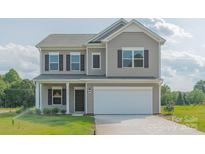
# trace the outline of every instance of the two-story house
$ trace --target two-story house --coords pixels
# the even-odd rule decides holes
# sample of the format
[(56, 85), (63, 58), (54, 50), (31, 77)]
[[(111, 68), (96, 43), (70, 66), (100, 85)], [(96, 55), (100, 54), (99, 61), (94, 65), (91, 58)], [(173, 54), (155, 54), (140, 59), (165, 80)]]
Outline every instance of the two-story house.
[(164, 39), (134, 19), (129, 22), (123, 19), (121, 19), (97, 34), (51, 34), (35, 46), (39, 49), (40, 55), (40, 75), (34, 78), (36, 85), (36, 108), (40, 109), (57, 107), (66, 110), (68, 114), (73, 113), (98, 114), (156, 114), (160, 112), (161, 58), (160, 50), (166, 39)]

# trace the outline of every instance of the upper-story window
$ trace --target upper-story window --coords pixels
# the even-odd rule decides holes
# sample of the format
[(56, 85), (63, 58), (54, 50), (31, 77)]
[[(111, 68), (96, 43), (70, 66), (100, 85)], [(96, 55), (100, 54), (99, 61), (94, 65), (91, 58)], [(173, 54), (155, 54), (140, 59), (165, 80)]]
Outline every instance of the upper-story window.
[(101, 67), (101, 54), (99, 53), (92, 53), (92, 69), (100, 69)]
[(58, 70), (59, 70), (59, 53), (49, 53), (49, 70), (52, 70), (50, 71), (55, 70), (53, 71)]
[(72, 53), (71, 54), (71, 62), (70, 60), (71, 66), (71, 70), (78, 71), (80, 70), (80, 52), (74, 52)]
[(125, 68), (127, 68), (131, 67), (129, 68), (140, 67), (144, 67), (144, 48), (123, 48), (122, 51), (122, 64), (124, 65), (121, 65)]

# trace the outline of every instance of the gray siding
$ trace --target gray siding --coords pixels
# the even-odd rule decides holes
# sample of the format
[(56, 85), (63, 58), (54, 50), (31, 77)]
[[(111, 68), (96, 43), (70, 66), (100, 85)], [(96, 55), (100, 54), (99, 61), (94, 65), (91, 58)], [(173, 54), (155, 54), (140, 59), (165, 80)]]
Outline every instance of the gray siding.
[[(41, 57), (40, 59), (41, 69), (40, 67), (41, 74), (85, 74), (86, 70), (86, 66), (85, 68), (85, 71), (66, 71), (66, 55), (69, 54), (71, 53), (69, 52), (79, 52), (84, 55), (85, 55), (86, 50), (85, 52), (85, 50), (80, 50), (78, 51), (41, 51), (41, 55), (40, 53)], [(48, 54), (50, 53), (48, 52), (59, 52), (59, 54), (63, 54), (63, 71), (45, 71), (45, 55)], [(85, 67), (87, 62), (86, 59), (86, 55), (85, 57)]]
[[(105, 63), (105, 48), (88, 48), (88, 75), (104, 75), (105, 73), (105, 66), (106, 68)], [(101, 69), (92, 69), (92, 53), (97, 53), (95, 52), (100, 53), (101, 53)]]
[(160, 113), (160, 95), (159, 97), (160, 92), (160, 88), (159, 84), (155, 83), (89, 83), (88, 82), (87, 87), (91, 89), (92, 91), (91, 93), (87, 93), (87, 108), (88, 106), (87, 111), (89, 113), (94, 113), (94, 102), (93, 87), (98, 86), (125, 86), (129, 87), (127, 86), (134, 87), (153, 87), (153, 113), (155, 114)]
[[(108, 65), (107, 72), (107, 76), (136, 76), (134, 77), (139, 76), (145, 77), (146, 76), (159, 77), (159, 61), (160, 63), (159, 54), (159, 43), (154, 40), (145, 34), (141, 32), (131, 32), (133, 33), (128, 32), (124, 32), (109, 42), (108, 41), (107, 48), (107, 67)], [(149, 68), (118, 68), (117, 65), (117, 51), (118, 49), (122, 49), (122, 47), (145, 47), (143, 48), (149, 50)]]

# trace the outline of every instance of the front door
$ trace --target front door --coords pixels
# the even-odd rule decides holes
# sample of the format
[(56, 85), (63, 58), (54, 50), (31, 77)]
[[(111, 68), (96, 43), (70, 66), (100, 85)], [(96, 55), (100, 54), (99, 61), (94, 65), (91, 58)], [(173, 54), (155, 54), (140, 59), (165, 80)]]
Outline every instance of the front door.
[(84, 90), (80, 89), (76, 89), (75, 92), (75, 110), (76, 112), (80, 111), (83, 112), (84, 110), (84, 106), (85, 102), (84, 104), (85, 99), (84, 94)]

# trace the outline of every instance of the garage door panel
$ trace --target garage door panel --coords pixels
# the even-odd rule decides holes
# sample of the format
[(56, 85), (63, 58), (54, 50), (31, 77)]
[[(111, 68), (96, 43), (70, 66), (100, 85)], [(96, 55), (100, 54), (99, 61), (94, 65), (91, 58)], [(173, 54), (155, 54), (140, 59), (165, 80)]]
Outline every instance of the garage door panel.
[(102, 88), (102, 89), (98, 87), (99, 88), (94, 88), (94, 113), (97, 114), (152, 114), (152, 89), (150, 88), (145, 88), (147, 89), (141, 88), (133, 88), (126, 87), (128, 88), (116, 87), (112, 87)]

